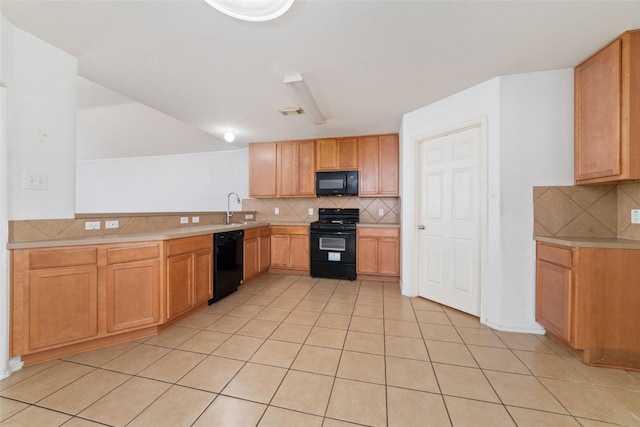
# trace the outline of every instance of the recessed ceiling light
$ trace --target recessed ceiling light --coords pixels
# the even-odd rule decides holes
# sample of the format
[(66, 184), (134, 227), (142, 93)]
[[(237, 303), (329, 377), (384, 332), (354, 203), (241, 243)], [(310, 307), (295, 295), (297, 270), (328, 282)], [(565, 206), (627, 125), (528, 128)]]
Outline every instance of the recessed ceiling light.
[(228, 131), (224, 133), (224, 140), (228, 143), (232, 143), (235, 139), (235, 134), (232, 132)]
[(291, 6), (294, 0), (204, 0), (210, 5), (219, 11), (234, 18), (246, 21), (253, 21), (255, 22), (272, 20), (284, 14)]

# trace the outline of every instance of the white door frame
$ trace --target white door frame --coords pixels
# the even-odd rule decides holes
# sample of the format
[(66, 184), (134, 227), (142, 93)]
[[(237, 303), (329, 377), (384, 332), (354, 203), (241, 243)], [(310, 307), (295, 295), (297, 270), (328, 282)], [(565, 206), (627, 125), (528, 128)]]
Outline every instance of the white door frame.
[[(420, 181), (419, 144), (423, 141), (433, 139), (474, 127), (480, 127), (480, 190), (479, 201), (481, 213), (480, 227), (481, 231), (480, 254), (480, 320), (484, 319), (485, 315), (486, 280), (488, 247), (488, 132), (487, 116), (474, 119), (424, 134), (412, 137), (413, 175), (413, 202), (412, 221), (408, 225), (415, 236), (418, 232), (420, 203), (418, 203), (420, 196)], [(419, 254), (419, 240), (416, 236), (412, 241), (411, 249), (412, 281), (411, 287), (414, 295), (417, 295), (419, 284), (418, 266), (420, 261)]]

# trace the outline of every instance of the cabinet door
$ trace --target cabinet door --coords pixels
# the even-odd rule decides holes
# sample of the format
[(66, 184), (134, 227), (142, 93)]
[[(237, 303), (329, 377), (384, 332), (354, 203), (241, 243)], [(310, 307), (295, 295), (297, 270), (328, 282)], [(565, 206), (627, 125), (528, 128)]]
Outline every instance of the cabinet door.
[(107, 266), (107, 332), (111, 333), (133, 328), (152, 325), (159, 322), (159, 291), (160, 281), (159, 277), (160, 265), (159, 258), (150, 260), (115, 264)]
[(243, 280), (247, 281), (254, 277), (258, 274), (259, 269), (258, 238), (244, 239), (244, 249)]
[(379, 175), (378, 194), (381, 196), (399, 196), (399, 141), (397, 133), (396, 135), (386, 135), (380, 136), (379, 143)]
[(281, 142), (277, 144), (277, 159), (278, 171), (277, 175), (278, 187), (278, 196), (296, 196), (298, 192), (298, 142)]
[(66, 344), (96, 336), (98, 332), (98, 278), (96, 265), (49, 269), (31, 271), (27, 293), (28, 302), (29, 349), (33, 350)]
[(276, 143), (249, 144), (249, 195), (252, 197), (277, 197), (277, 156)]
[(168, 320), (187, 311), (194, 305), (193, 294), (193, 254), (189, 253), (181, 255), (173, 256), (167, 258), (167, 313)]
[(378, 136), (367, 136), (365, 137), (360, 137), (358, 141), (358, 159), (359, 181), (359, 196), (373, 196), (378, 194), (379, 157), (379, 140)]
[(380, 238), (378, 244), (378, 273), (386, 275), (397, 276), (400, 274), (399, 247), (399, 239), (393, 238)]
[(357, 274), (378, 274), (378, 238), (374, 237), (358, 237), (357, 244)]
[(279, 235), (275, 234), (271, 236), (271, 266), (276, 267), (289, 267), (289, 235)]
[(357, 138), (341, 138), (337, 140), (337, 149), (338, 153), (337, 158), (337, 170), (350, 170), (357, 169), (358, 165), (357, 160), (358, 151)]
[(570, 343), (572, 342), (573, 307), (572, 292), (572, 278), (571, 269), (538, 259), (536, 271), (536, 320), (546, 328), (559, 337)]
[(320, 171), (343, 170), (348, 170), (357, 169), (357, 138), (334, 138), (330, 139), (317, 140), (315, 144), (316, 148), (315, 152), (316, 160), (316, 170)]
[(310, 248), (309, 235), (291, 235), (289, 238), (289, 267), (295, 269), (303, 269), (301, 270), (309, 269), (310, 265), (310, 257), (309, 252)]
[(622, 41), (618, 39), (575, 69), (575, 171), (576, 181), (617, 176), (621, 174), (621, 125), (620, 121), (621, 113), (621, 65)]
[(302, 141), (281, 142), (277, 144), (277, 159), (278, 195), (282, 197), (311, 197), (315, 196), (315, 151), (314, 140)]
[(270, 236), (261, 236), (258, 238), (259, 254), (259, 272), (265, 272), (269, 269), (271, 261), (271, 240)]
[(315, 151), (314, 140), (309, 141), (301, 141), (297, 143), (298, 149), (297, 167), (296, 174), (298, 178), (297, 190), (295, 195), (301, 197), (315, 197)]
[(213, 253), (212, 249), (203, 249), (194, 253), (194, 290), (194, 305), (197, 305), (207, 301), (213, 297), (212, 275), (213, 275)]
[(131, 244), (115, 245), (106, 249), (107, 268), (106, 303), (107, 332), (111, 333), (139, 327), (150, 326), (159, 322), (160, 312), (160, 248), (161, 242), (146, 244)]
[(321, 171), (326, 171), (337, 170), (338, 166), (338, 159), (337, 138), (316, 140), (315, 144), (316, 170)]

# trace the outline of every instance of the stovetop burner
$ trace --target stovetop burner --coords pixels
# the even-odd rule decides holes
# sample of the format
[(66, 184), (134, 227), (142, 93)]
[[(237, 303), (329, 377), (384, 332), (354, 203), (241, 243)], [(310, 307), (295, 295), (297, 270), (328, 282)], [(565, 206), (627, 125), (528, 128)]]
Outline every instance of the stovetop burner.
[(359, 209), (355, 208), (319, 208), (319, 220), (310, 224), (311, 230), (355, 230), (357, 222), (359, 221)]

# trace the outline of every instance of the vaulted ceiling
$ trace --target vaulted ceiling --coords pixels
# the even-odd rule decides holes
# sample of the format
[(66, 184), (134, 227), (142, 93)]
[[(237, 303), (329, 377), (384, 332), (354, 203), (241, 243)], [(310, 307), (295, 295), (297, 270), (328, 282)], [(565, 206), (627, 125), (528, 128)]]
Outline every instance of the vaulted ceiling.
[[(365, 1), (296, 0), (286, 15), (269, 22), (244, 22), (221, 14), (201, 0), (73, 1), (1, 1), (1, 12), (16, 26), (78, 57), (78, 74), (124, 96), (81, 96), (83, 108), (131, 99), (166, 114), (212, 136), (211, 151), (230, 148), (221, 140), (224, 130), (234, 130), (237, 136), (236, 147), (252, 142), (394, 132), (398, 132), (403, 114), (496, 76), (572, 67), (627, 29), (640, 28), (640, 1)], [(284, 117), (277, 110), (301, 104), (290, 87), (282, 83), (285, 75), (301, 73), (328, 122), (315, 126), (304, 115)], [(186, 140), (180, 150), (186, 153), (201, 150), (201, 144), (194, 148)], [(153, 144), (149, 144), (146, 155), (153, 155)]]

